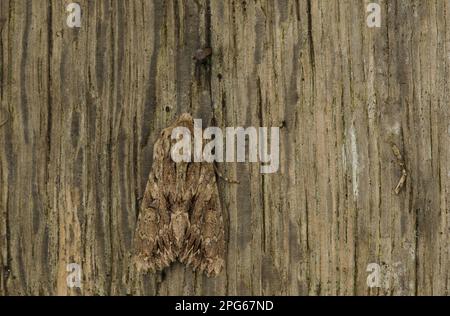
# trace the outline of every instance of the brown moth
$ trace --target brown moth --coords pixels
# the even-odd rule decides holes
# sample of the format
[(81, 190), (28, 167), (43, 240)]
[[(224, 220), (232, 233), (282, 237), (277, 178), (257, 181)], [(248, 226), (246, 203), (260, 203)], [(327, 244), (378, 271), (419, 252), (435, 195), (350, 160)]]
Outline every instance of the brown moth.
[(151, 270), (152, 272), (163, 269), (176, 260), (191, 266), (196, 271), (204, 272), (209, 276), (215, 276), (221, 271), (224, 265), (225, 242), (224, 237), (224, 225), (213, 163), (201, 162), (183, 162), (175, 163), (171, 157), (171, 149), (176, 140), (172, 140), (172, 130), (176, 127), (187, 127), (193, 136), (193, 118), (185, 112), (172, 125), (164, 129), (154, 146), (153, 163), (142, 202), (134, 238), (134, 260), (139, 270)]

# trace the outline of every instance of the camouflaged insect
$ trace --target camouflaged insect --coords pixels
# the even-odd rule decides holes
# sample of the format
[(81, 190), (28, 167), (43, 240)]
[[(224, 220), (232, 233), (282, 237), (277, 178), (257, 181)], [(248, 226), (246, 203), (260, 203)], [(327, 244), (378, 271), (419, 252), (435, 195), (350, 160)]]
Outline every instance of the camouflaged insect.
[(176, 141), (171, 139), (172, 131), (175, 127), (187, 127), (193, 136), (193, 118), (188, 114), (182, 114), (172, 125), (163, 130), (154, 147), (153, 164), (148, 180), (139, 215), (134, 238), (134, 260), (139, 270), (159, 271), (169, 266), (173, 262), (177, 260), (192, 267), (196, 271), (204, 272), (209, 276), (215, 276), (221, 271), (224, 265), (225, 242), (224, 237), (224, 224), (217, 186), (214, 164), (205, 162), (185, 162), (175, 163), (172, 159), (170, 153), (172, 146)]

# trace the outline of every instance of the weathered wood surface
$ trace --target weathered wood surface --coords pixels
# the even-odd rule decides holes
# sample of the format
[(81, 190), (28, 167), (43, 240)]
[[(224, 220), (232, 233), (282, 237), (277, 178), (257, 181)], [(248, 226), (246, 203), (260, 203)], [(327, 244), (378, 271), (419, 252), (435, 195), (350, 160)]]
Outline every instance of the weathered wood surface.
[[(369, 28), (366, 24), (366, 1), (268, 1), (161, 1), (79, 0), (82, 10), (82, 28), (72, 30), (66, 26), (66, 0), (40, 1), (0, 0), (0, 123), (10, 112), (10, 118), (0, 129), (0, 294), (122, 295), (129, 294), (163, 295), (274, 294), (311, 295), (448, 294), (450, 285), (449, 256), (450, 223), (448, 193), (450, 186), (449, 74), (450, 58), (450, 1), (382, 1), (382, 28)], [(225, 272), (211, 280), (178, 264), (163, 273), (140, 275), (127, 268), (139, 202), (152, 161), (152, 147), (160, 129), (169, 124), (177, 114), (186, 111), (209, 121), (214, 107), (218, 126), (284, 126), (281, 131), (281, 164), (279, 173), (260, 175), (258, 163), (225, 163), (218, 166), (225, 175), (240, 179), (239, 185), (220, 182), (219, 189), (228, 224), (228, 252)], [(389, 289), (367, 287), (368, 263), (400, 265), (404, 271)], [(392, 193), (402, 173), (390, 148), (393, 141), (405, 156), (408, 178), (399, 196)], [(81, 263), (83, 279), (82, 290), (66, 287), (66, 264)], [(196, 66), (193, 54), (200, 47), (213, 47), (208, 66)]]

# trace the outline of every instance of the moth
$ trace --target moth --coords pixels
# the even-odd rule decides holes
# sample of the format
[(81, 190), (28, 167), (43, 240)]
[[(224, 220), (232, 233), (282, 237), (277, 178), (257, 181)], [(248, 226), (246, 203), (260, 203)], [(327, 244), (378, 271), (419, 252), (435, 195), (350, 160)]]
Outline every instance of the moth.
[(171, 125), (162, 131), (154, 146), (152, 170), (149, 175), (137, 222), (134, 239), (134, 260), (138, 269), (153, 272), (166, 268), (175, 260), (190, 266), (196, 271), (204, 272), (209, 276), (215, 276), (220, 273), (224, 265), (225, 244), (224, 223), (218, 191), (215, 171), (213, 163), (201, 162), (174, 162), (171, 157), (171, 147), (177, 140), (172, 138), (172, 130), (176, 127), (187, 127), (193, 136), (194, 125), (191, 115), (184, 113)]

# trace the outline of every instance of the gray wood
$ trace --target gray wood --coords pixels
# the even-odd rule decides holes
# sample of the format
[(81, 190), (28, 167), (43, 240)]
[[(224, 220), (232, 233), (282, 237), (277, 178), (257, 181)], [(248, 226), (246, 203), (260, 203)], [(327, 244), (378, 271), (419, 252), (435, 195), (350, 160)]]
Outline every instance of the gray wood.
[[(207, 0), (187, 1), (159, 1), (79, 0), (82, 10), (82, 28), (69, 29), (66, 24), (68, 0), (41, 2), (18, 0), (1, 0), (0, 5), (0, 123), (11, 114), (0, 130), (0, 295), (49, 294), (72, 295), (166, 295), (271, 295), (404, 295), (449, 294), (449, 243), (450, 225), (448, 193), (450, 187), (449, 68), (449, 1), (392, 0), (379, 2), (382, 8), (382, 28), (369, 28), (366, 24), (366, 0), (230, 1)], [(257, 163), (222, 163), (218, 167), (227, 177), (240, 179), (240, 185), (219, 181), (219, 190), (228, 225), (228, 252), (225, 272), (212, 280), (177, 263), (163, 273), (140, 275), (128, 268), (138, 207), (152, 162), (153, 144), (160, 130), (185, 110), (209, 123), (213, 107), (218, 126), (281, 126), (280, 172), (261, 176)], [(368, 263), (378, 263), (388, 270), (397, 267), (398, 280), (385, 288), (369, 288), (366, 284)], [(66, 287), (67, 263), (81, 263), (83, 279), (81, 290)], [(393, 141), (404, 155), (408, 178), (398, 196), (393, 191), (402, 173), (390, 146)], [(193, 57), (197, 48), (212, 47), (208, 65), (198, 67)]]

